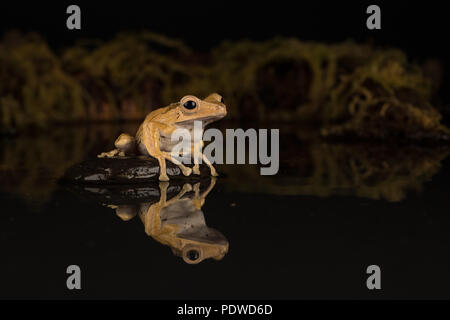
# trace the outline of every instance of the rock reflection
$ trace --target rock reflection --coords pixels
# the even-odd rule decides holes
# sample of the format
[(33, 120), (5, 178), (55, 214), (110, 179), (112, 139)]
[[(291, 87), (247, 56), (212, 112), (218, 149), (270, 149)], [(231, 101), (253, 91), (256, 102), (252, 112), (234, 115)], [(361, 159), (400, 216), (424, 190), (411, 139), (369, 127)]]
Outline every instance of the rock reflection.
[[(228, 253), (229, 243), (222, 233), (206, 225), (204, 214), (201, 209), (207, 196), (215, 186), (216, 179), (212, 178), (207, 188), (201, 188), (201, 183), (178, 185), (167, 182), (159, 182), (159, 191), (152, 187), (116, 187), (116, 191), (110, 191), (100, 187), (84, 187), (82, 191), (84, 194), (89, 193), (110, 208), (114, 209), (117, 215), (124, 221), (129, 221), (138, 215), (144, 226), (146, 234), (162, 244), (170, 247), (175, 255), (180, 256), (187, 264), (197, 264), (206, 259), (211, 258), (219, 261)], [(128, 194), (129, 200), (125, 200)], [(159, 199), (156, 198), (159, 193)]]

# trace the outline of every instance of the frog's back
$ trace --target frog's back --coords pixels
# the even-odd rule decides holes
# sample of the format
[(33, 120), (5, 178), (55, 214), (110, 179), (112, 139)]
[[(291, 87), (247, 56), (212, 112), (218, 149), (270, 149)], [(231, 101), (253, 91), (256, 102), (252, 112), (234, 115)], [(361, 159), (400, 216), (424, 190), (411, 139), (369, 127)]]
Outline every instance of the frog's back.
[(177, 107), (178, 103), (173, 103), (166, 107), (159, 108), (150, 112), (145, 118), (145, 119), (141, 124), (139, 127), (135, 137), (138, 143), (138, 145), (141, 141), (143, 133), (143, 128), (144, 124), (145, 124), (152, 121), (157, 121), (157, 118), (161, 115), (176, 107)]

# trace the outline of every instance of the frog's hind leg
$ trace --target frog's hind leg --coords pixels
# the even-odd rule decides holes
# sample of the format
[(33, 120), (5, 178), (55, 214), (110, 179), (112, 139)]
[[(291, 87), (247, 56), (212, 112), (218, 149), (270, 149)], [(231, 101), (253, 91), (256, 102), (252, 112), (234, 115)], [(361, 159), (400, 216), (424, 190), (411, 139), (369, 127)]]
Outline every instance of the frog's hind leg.
[(115, 144), (116, 149), (114, 149), (108, 152), (104, 152), (98, 155), (99, 158), (107, 157), (109, 158), (117, 156), (126, 156), (130, 155), (135, 154), (136, 150), (136, 142), (135, 137), (125, 133), (123, 133), (116, 139)]
[(98, 158), (111, 158), (116, 156), (119, 155), (120, 151), (118, 149), (114, 149), (112, 150), (107, 152), (103, 152), (97, 155)]
[(136, 141), (135, 137), (131, 135), (126, 133), (122, 133), (116, 140), (114, 144), (115, 144), (115, 147), (120, 151), (118, 152), (124, 155), (131, 155), (136, 153)]
[(137, 205), (119, 205), (115, 207), (116, 215), (120, 217), (123, 221), (128, 221), (138, 214), (138, 208), (135, 206)]
[(167, 159), (179, 167), (183, 174), (183, 175), (187, 176), (191, 175), (192, 171), (192, 169), (183, 165), (181, 162), (171, 156), (170, 153), (161, 151), (149, 150), (149, 154), (153, 157), (157, 159), (159, 161), (160, 169), (160, 173), (159, 180), (162, 181), (168, 181), (169, 179), (167, 175), (166, 164), (165, 160)]

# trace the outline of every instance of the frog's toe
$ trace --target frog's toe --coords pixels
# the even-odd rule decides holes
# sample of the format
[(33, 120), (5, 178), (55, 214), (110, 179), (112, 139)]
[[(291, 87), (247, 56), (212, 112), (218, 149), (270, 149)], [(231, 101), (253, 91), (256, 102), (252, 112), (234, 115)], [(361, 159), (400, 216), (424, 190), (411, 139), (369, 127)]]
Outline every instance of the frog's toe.
[(193, 169), (193, 173), (197, 175), (201, 175), (200, 174), (199, 166), (194, 166)]

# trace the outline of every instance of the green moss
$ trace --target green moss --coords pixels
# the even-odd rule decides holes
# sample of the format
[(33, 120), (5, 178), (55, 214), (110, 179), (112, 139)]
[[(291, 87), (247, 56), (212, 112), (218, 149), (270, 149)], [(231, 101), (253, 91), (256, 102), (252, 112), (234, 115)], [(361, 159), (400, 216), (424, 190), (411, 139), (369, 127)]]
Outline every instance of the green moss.
[(62, 70), (59, 59), (49, 48), (45, 42), (36, 35), (32, 34), (25, 36), (15, 33), (7, 34), (0, 44), (0, 118), (3, 128), (20, 128), (31, 125), (44, 126), (52, 122), (77, 120), (83, 118), (83, 89), (80, 84)]
[(90, 114), (92, 118), (112, 119), (141, 118), (154, 107), (175, 99), (173, 89), (177, 85), (176, 81), (182, 79), (188, 79), (193, 75), (191, 70), (196, 68), (185, 65), (182, 60), (189, 54), (190, 50), (180, 42), (150, 33), (141, 33), (136, 35), (120, 34), (112, 40), (89, 49), (82, 45), (69, 48), (63, 53), (62, 58), (64, 69), (79, 81), (96, 104)]
[(432, 86), (431, 82), (423, 76), (420, 69), (416, 66), (410, 66), (406, 63), (406, 59), (400, 52), (395, 55), (381, 54), (376, 56), (368, 63), (356, 69), (353, 73), (343, 76), (340, 82), (330, 93), (330, 101), (325, 105), (324, 113), (330, 116), (328, 120), (331, 125), (322, 129), (323, 135), (342, 135), (353, 134), (363, 137), (377, 137), (384, 138), (388, 136), (417, 137), (427, 137), (433, 134), (437, 137), (447, 135), (450, 131), (440, 123), (441, 115), (430, 103), (431, 90)]
[(377, 138), (393, 136), (442, 138), (448, 136), (448, 129), (440, 124), (440, 114), (430, 103), (432, 84), (422, 73), (420, 68), (409, 63), (405, 55), (399, 50), (375, 48), (371, 46), (349, 42), (334, 44), (303, 42), (296, 39), (276, 38), (262, 42), (242, 41), (223, 43), (206, 55), (193, 52), (181, 42), (148, 32), (134, 34), (122, 33), (108, 41), (84, 41), (65, 49), (59, 56), (53, 53), (42, 39), (35, 35), (6, 34), (0, 43), (0, 120), (4, 128), (21, 128), (32, 125), (45, 126), (51, 123), (84, 120), (140, 119), (153, 109), (176, 101), (186, 93), (205, 96), (211, 92), (219, 92), (225, 96), (229, 112), (229, 118), (241, 120), (276, 120), (320, 123), (323, 136), (355, 136)]

